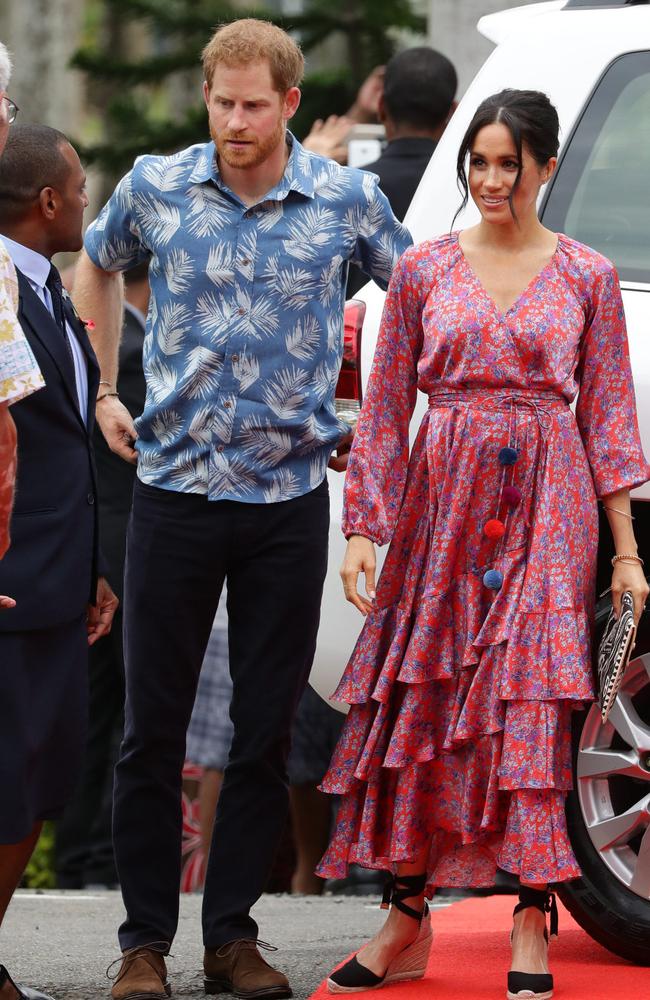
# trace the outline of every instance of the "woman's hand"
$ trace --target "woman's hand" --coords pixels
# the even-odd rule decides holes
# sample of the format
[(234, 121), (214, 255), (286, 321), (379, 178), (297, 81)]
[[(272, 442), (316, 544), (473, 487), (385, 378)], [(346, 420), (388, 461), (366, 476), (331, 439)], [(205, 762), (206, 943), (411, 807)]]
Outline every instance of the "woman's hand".
[(650, 591), (641, 564), (619, 560), (615, 564), (612, 579), (612, 604), (617, 618), (620, 613), (621, 597), (624, 592), (629, 591), (632, 595), (634, 603), (634, 613), (635, 625), (637, 625)]
[[(372, 610), (375, 593), (375, 582), (376, 560), (374, 543), (369, 539), (360, 535), (353, 535), (349, 538), (343, 563), (340, 572), (346, 599), (350, 602), (365, 616)], [(365, 574), (365, 586), (368, 597), (361, 596), (357, 589), (358, 576), (361, 571)]]

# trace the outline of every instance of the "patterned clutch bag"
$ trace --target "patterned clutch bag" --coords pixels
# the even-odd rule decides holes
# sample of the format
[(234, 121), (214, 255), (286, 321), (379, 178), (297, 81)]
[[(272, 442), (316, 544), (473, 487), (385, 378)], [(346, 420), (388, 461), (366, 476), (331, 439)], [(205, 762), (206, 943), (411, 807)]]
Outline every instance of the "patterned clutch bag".
[(606, 722), (619, 690), (635, 643), (636, 628), (634, 622), (634, 607), (631, 592), (625, 592), (621, 599), (621, 609), (619, 617), (615, 618), (613, 610), (611, 611), (604, 630), (598, 651), (599, 700), (601, 711), (602, 723)]

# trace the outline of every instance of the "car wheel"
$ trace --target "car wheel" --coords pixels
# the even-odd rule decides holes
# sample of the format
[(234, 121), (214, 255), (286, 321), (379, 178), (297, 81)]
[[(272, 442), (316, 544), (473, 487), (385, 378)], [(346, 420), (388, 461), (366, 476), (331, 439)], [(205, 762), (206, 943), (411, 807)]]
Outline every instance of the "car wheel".
[(574, 721), (574, 789), (567, 798), (567, 818), (570, 839), (583, 875), (580, 879), (565, 883), (558, 889), (561, 899), (576, 921), (597, 941), (616, 954), (639, 965), (650, 965), (650, 652), (638, 656), (630, 663), (619, 695), (606, 724), (602, 725), (598, 705), (576, 715)]

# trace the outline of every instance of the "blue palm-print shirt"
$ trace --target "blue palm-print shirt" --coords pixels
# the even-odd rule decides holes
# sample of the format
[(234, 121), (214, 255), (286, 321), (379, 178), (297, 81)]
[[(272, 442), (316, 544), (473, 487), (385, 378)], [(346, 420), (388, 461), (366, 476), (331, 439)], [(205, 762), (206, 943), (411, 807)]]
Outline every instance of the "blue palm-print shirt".
[(149, 258), (151, 291), (143, 358), (147, 389), (144, 411), (137, 421), (138, 477), (145, 483), (174, 491), (206, 494), (210, 500), (228, 499), (247, 502), (279, 502), (304, 494), (322, 482), (330, 453), (346, 429), (335, 415), (334, 394), (342, 357), (344, 296), (348, 262), (355, 261), (385, 289), (398, 257), (412, 242), (409, 232), (396, 220), (374, 174), (344, 167), (306, 150), (289, 132), (290, 156), (282, 180), (256, 206), (246, 206), (220, 179), (213, 142), (195, 145), (172, 156), (140, 156), (85, 235), (85, 247), (93, 262), (107, 271), (124, 270)]

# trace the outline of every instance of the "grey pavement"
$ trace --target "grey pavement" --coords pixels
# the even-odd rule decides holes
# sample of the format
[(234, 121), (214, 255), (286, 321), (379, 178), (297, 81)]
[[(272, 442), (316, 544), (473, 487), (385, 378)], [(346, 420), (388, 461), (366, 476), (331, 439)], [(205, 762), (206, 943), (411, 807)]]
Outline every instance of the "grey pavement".
[[(56, 1000), (94, 1000), (107, 996), (111, 986), (105, 971), (119, 955), (115, 930), (125, 914), (119, 892), (39, 892), (19, 891), (14, 898), (0, 933), (0, 958), (17, 982), (50, 992)], [(253, 911), (260, 928), (260, 938), (278, 947), (278, 953), (265, 956), (289, 976), (296, 1000), (306, 1000), (334, 965), (374, 933), (385, 917), (374, 897), (308, 897), (264, 895)], [(200, 915), (202, 898), (198, 895), (182, 895), (179, 927), (168, 964), (174, 997), (204, 997)]]

